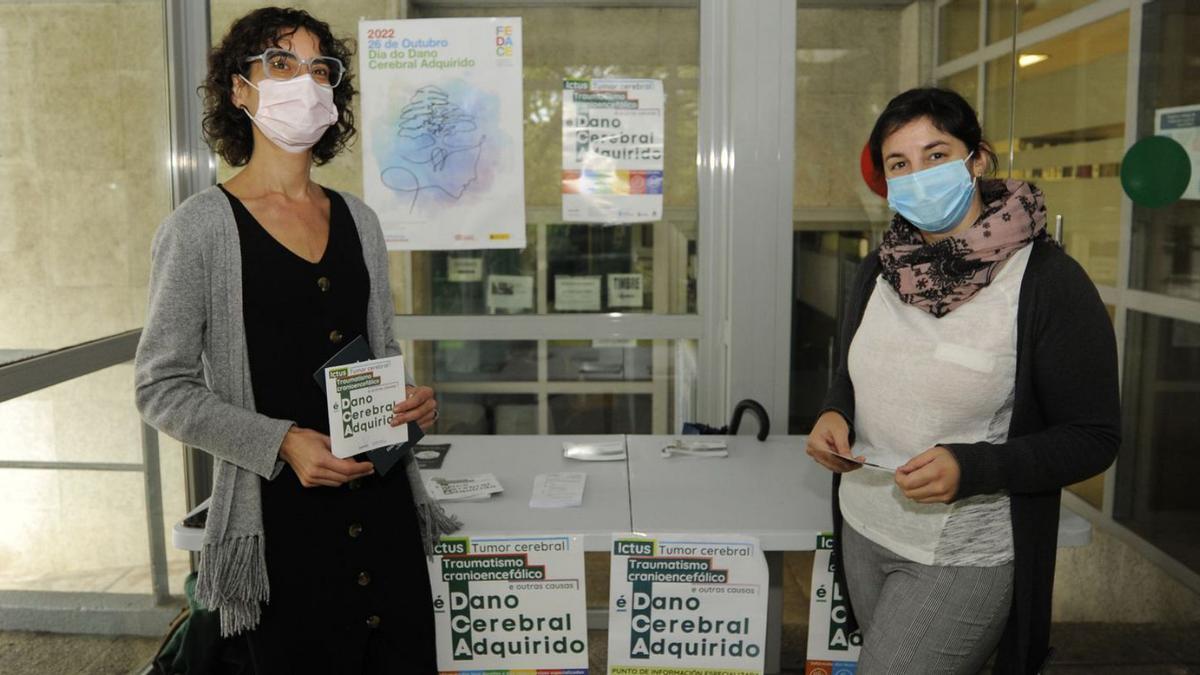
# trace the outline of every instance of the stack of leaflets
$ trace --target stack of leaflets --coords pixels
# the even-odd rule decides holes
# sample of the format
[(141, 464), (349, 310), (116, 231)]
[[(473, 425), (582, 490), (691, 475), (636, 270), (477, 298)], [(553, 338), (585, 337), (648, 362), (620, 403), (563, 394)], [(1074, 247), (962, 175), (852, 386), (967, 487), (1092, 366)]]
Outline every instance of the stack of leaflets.
[(425, 482), (429, 493), (436, 501), (468, 501), (489, 499), (492, 495), (504, 491), (498, 480), (492, 473), (486, 473), (471, 476), (459, 477), (430, 477)]

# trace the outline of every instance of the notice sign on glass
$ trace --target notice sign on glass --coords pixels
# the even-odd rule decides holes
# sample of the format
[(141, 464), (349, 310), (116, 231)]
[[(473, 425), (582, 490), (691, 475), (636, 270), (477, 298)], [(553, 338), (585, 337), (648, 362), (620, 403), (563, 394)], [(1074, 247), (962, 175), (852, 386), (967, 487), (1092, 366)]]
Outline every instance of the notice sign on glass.
[(563, 106), (563, 167), (562, 184), (564, 221), (614, 224), (658, 221), (662, 216), (664, 149), (664, 98), (662, 81), (653, 79), (564, 79)]
[(761, 673), (764, 669), (768, 575), (767, 566), (756, 538), (736, 535), (653, 534), (614, 534), (611, 562), (609, 640), (609, 673), (624, 675), (651, 672), (666, 675), (672, 673), (738, 674)]
[(568, 535), (522, 536), (491, 535), (484, 537), (443, 537), (428, 565), (432, 587), (439, 671), (443, 674), (458, 673), (535, 671), (568, 675), (586, 675), (588, 667), (586, 608), (582, 538)]
[(1155, 112), (1155, 134), (1169, 137), (1179, 142), (1188, 154), (1191, 164), (1191, 180), (1181, 199), (1200, 200), (1200, 104), (1179, 107), (1158, 109)]
[(822, 673), (851, 675), (856, 672), (857, 661), (862, 641), (860, 632), (849, 632), (846, 627), (848, 619), (848, 603), (844, 590), (837, 585), (834, 576), (835, 568), (832, 556), (834, 539), (831, 533), (822, 533), (817, 538), (812, 577), (806, 673)]
[(361, 21), (358, 34), (364, 200), (377, 212), (389, 249), (413, 250), (524, 248), (526, 236), (524, 195), (522, 45), (520, 17)]

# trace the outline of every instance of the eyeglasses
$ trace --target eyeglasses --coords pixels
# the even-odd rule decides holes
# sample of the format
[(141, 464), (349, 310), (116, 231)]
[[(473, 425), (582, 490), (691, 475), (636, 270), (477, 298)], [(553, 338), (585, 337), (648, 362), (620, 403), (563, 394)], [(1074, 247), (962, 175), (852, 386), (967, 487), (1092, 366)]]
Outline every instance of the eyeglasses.
[(323, 56), (316, 56), (310, 59), (302, 59), (288, 50), (271, 47), (259, 55), (247, 57), (246, 62), (260, 61), (265, 75), (271, 79), (284, 81), (293, 79), (301, 74), (303, 67), (307, 66), (308, 71), (314, 81), (323, 86), (335, 87), (340, 83), (345, 71), (343, 63), (335, 57)]

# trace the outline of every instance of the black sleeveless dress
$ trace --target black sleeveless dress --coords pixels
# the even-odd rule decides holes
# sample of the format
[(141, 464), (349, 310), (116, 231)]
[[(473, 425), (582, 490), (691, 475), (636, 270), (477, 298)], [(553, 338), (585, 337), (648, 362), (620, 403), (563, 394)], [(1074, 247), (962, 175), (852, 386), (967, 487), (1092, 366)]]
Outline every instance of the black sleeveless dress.
[[(262, 480), (265, 551), (271, 600), (263, 606), (262, 622), (247, 636), (246, 645), (258, 673), (437, 673), (431, 592), (415, 506), (404, 467), (398, 465), (385, 476), (371, 475), (339, 487), (304, 487), (287, 464), (274, 480)], [(355, 336), (366, 335), (370, 281), (355, 223), (340, 194), (324, 189), (331, 203), (329, 240), (323, 258), (314, 264), (291, 252), (268, 233), (236, 197), (226, 191), (238, 226), (242, 261), (244, 316), (250, 373), (257, 411), (271, 417), (294, 420), (299, 426), (330, 433), (324, 395), (312, 373)]]

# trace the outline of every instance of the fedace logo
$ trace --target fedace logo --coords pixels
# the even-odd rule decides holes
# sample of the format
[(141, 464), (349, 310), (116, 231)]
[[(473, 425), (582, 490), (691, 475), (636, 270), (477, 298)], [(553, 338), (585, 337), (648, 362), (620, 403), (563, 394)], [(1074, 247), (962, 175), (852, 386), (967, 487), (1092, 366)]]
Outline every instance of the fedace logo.
[(514, 41), (513, 37), (514, 29), (513, 25), (497, 25), (495, 31), (495, 41), (496, 55), (500, 57), (512, 57), (514, 54)]

